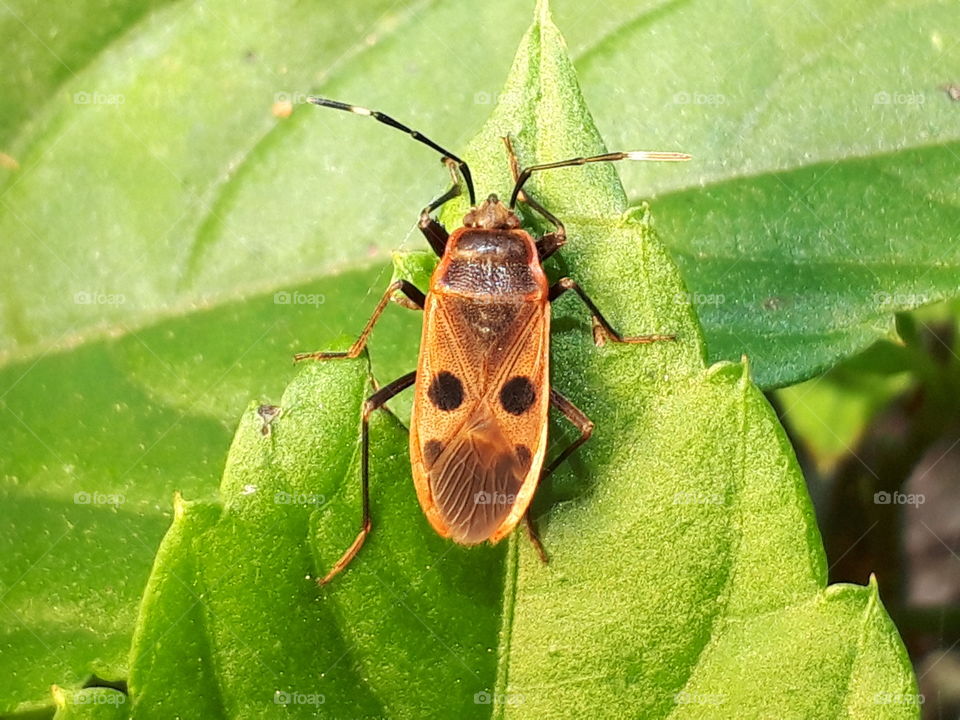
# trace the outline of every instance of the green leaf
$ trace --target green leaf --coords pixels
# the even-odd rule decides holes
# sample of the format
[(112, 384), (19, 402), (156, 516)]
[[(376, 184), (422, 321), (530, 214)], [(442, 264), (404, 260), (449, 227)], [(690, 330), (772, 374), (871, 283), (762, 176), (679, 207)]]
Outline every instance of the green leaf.
[[(367, 385), (363, 361), (326, 362), (304, 367), (273, 411), (248, 406), (231, 449), (221, 490), (222, 505), (180, 503), (146, 593), (132, 656), (131, 690), (138, 717), (167, 717), (203, 709), (204, 717), (267, 716), (282, 702), (290, 715), (570, 717), (728, 717), (735, 710), (738, 717), (916, 717), (916, 688), (904, 649), (880, 602), (876, 586), (825, 585), (826, 566), (806, 489), (785, 435), (743, 364), (704, 365), (701, 335), (677, 273), (642, 209), (630, 211), (611, 165), (543, 175), (528, 190), (551, 208), (566, 209), (570, 241), (552, 270), (573, 275), (624, 332), (675, 332), (678, 340), (645, 346), (593, 346), (583, 308), (571, 297), (557, 302), (552, 352), (553, 384), (595, 419), (596, 434), (539, 498), (541, 532), (552, 561), (543, 567), (519, 532), (500, 548), (460, 548), (435, 537), (413, 502), (402, 427), (390, 416), (375, 416), (371, 464), (375, 530), (352, 566), (322, 591), (313, 582), (353, 539), (358, 517), (358, 416)], [(521, 45), (501, 103), (466, 153), (483, 192), (506, 192), (510, 181), (500, 136), (511, 134), (524, 163), (604, 150), (544, 2)]]
[[(79, 687), (91, 674), (115, 681), (128, 675), (127, 657), (138, 604), (158, 545), (171, 520), (170, 501), (175, 489), (194, 499), (213, 494), (237, 418), (249, 401), (249, 387), (261, 387), (267, 401), (277, 402), (290, 377), (292, 352), (334, 344), (342, 334), (323, 319), (338, 314), (358, 328), (365, 320), (371, 287), (387, 283), (388, 271), (331, 273), (338, 290), (333, 294), (324, 283), (290, 288), (305, 295), (326, 294), (324, 305), (275, 304), (272, 295), (171, 321), (113, 342), (102, 342), (37, 362), (13, 364), (0, 373), (5, 430), (0, 441), (0, 623), (0, 713), (10, 711), (28, 700), (48, 705), (50, 683)], [(394, 310), (392, 322), (375, 331), (374, 342), (394, 346), (417, 333), (417, 316)], [(409, 367), (416, 361), (414, 347), (387, 358), (385, 374)]]
[(711, 360), (751, 357), (757, 382), (764, 387), (784, 386), (815, 375), (880, 339), (894, 337), (894, 313), (960, 293), (960, 218), (955, 170), (960, 150), (959, 106), (942, 88), (960, 78), (960, 16), (951, 0), (878, 2), (814, 0), (798, 5), (785, 1), (717, 5), (707, 2), (668, 3), (653, 11), (642, 11), (578, 55), (577, 66), (602, 133), (611, 148), (645, 145), (692, 152), (694, 161), (672, 173), (639, 166), (622, 170), (626, 185), (648, 197), (654, 194), (658, 226), (681, 270), (704, 325)]
[[(134, 10), (95, 0), (76, 6), (82, 27), (59, 14), (45, 15), (22, 0), (8, 4), (7, 28), (16, 45), (4, 59), (13, 102), (0, 111), (0, 147), (22, 167), (1, 179), (0, 237), (11, 238), (0, 316), (0, 357), (26, 358), (191, 313), (197, 305), (222, 304), (322, 278), (335, 266), (369, 267), (397, 245), (423, 203), (421, 152), (398, 143), (358, 160), (356, 148), (369, 147), (370, 128), (300, 107), (306, 89), (318, 87), (389, 109), (454, 146), (469, 137), (472, 125), (453, 110), (470, 102), (481, 109), (496, 98), (500, 72), (520, 30), (518, 14), (503, 0), (470, 11), (455, 3), (417, 3), (398, 13), (387, 3), (329, 3), (318, 9), (272, 1), (238, 18), (222, 0), (200, 8), (160, 2)], [(893, 332), (892, 313), (958, 293), (954, 165), (958, 142), (955, 104), (941, 88), (960, 74), (959, 21), (949, 0), (835, 3), (818, 0), (796, 7), (786, 0), (717, 8), (706, 1), (647, 6), (621, 0), (591, 9), (570, 9), (575, 55), (601, 129), (611, 147), (657, 146), (690, 150), (697, 158), (687, 169), (625, 168), (632, 195), (658, 196), (658, 220), (705, 322), (711, 360), (751, 356), (762, 387), (780, 386), (809, 377)], [(437, 69), (470, 67), (462, 73), (436, 101)], [(268, 111), (273, 99), (294, 100), (294, 116), (279, 120)], [(438, 43), (453, 27), (470, 31), (470, 43)], [(330, 230), (350, 233), (350, 242), (317, 242)], [(76, 298), (123, 297), (92, 308)], [(378, 203), (359, 201), (373, 179)], [(363, 30), (367, 43), (349, 44)]]
[[(187, 716), (201, 708), (203, 717), (236, 717), (245, 711), (267, 715), (282, 704), (290, 714), (310, 716), (319, 708), (334, 716), (422, 716), (434, 712), (451, 717), (477, 711), (471, 697), (483, 687), (476, 678), (494, 676), (503, 548), (466, 549), (453, 546), (426, 530), (411, 489), (405, 432), (394, 419), (377, 414), (371, 428), (375, 451), (371, 460), (376, 530), (363, 548), (364, 562), (339, 579), (335, 589), (319, 591), (314, 578), (331, 566), (354, 537), (359, 519), (358, 399), (368, 392), (365, 361), (308, 365), (285, 392), (267, 435), (256, 403), (245, 412), (230, 455), (221, 492), (224, 506), (179, 504), (174, 524), (163, 545), (146, 595), (133, 649), (130, 687), (138, 717)], [(410, 668), (431, 680), (411, 683)]]
[[(342, 59), (338, 76), (361, 71), (351, 58), (368, 50), (362, 36), (372, 30), (389, 35), (410, 23), (412, 12), (384, 16), (390, 2), (285, 9), (273, 2), (237, 16), (232, 4), (125, 3), (83, 0), (66, 8), (12, 0), (0, 12), (5, 51), (0, 57), (4, 103), (0, 104), (0, 151), (18, 160), (20, 171), (9, 171), (0, 161), (0, 279), (0, 346), (0, 376), (0, 558), (0, 713), (48, 705), (50, 683), (77, 688), (92, 674), (112, 680), (124, 677), (137, 605), (159, 543), (170, 521), (170, 499), (177, 488), (192, 498), (214, 493), (237, 416), (255, 391), (277, 399), (289, 380), (291, 352), (334, 341), (343, 331), (331, 318), (356, 325), (370, 287), (386, 282), (385, 268), (328, 266), (303, 283), (279, 274), (274, 287), (235, 288), (216, 306), (177, 294), (177, 264), (214, 208), (215, 195), (234, 178), (227, 168), (263, 139), (264, 128), (281, 124), (269, 111), (275, 95), (311, 86), (317, 69)], [(377, 333), (376, 342), (396, 347), (418, 320), (402, 318)], [(277, 304), (275, 290), (325, 296), (326, 304)], [(75, 93), (123, 94), (124, 104), (76, 104)], [(124, 497), (124, 502), (74, 502), (77, 494)], [(416, 349), (391, 353), (386, 363), (412, 363)], [(77, 303), (77, 293), (101, 294), (102, 303)], [(302, 59), (284, 73), (288, 50)], [(299, 228), (299, 213), (290, 213), (286, 224)], [(157, 312), (142, 312), (148, 301)]]
[(912, 378), (909, 372), (914, 361), (902, 345), (880, 341), (863, 353), (834, 368), (823, 376), (778, 391), (777, 395), (793, 434), (806, 445), (818, 473), (821, 477), (830, 475), (840, 462), (854, 452), (869, 424), (895, 397), (909, 387)]
[[(289, 378), (289, 356), (356, 333), (389, 275), (385, 253), (399, 247), (423, 247), (413, 228), (416, 212), (446, 179), (429, 151), (359, 119), (297, 106), (288, 120), (269, 113), (277, 96), (316, 91), (386, 109), (455, 150), (462, 148), (495, 97), (526, 20), (511, 3), (420, 2), (395, 11), (393, 2), (301, 4), (272, 1), (237, 13), (233, 3), (127, 3), (87, 0), (65, 7), (8, 0), (0, 17), (5, 51), (0, 58), (0, 150), (21, 166), (12, 172), (0, 157), (0, 406), (5, 422), (0, 457), (0, 712), (48, 700), (49, 684), (77, 687), (91, 674), (122, 678), (139, 595), (170, 514), (168, 501), (176, 488), (192, 499), (212, 494), (236, 418), (252, 395), (276, 402)], [(657, 217), (669, 243), (689, 243), (699, 225), (753, 218), (739, 203), (711, 203), (707, 214), (670, 200), (695, 196), (702, 173), (712, 188), (745, 175), (775, 179), (815, 161), (873, 153), (904, 182), (871, 184), (869, 196), (900, 229), (933, 217), (930, 239), (954, 226), (934, 180), (952, 177), (934, 159), (942, 140), (948, 157), (955, 126), (936, 87), (956, 74), (955, 19), (948, 4), (790, 5), (785, 0), (719, 8), (701, 1), (658, 5), (613, 0), (597, 7), (556, 0), (591, 105), (610, 147), (658, 146), (695, 152), (690, 166), (621, 166), (633, 195), (659, 193)], [(873, 126), (861, 123), (863, 104), (849, 103), (852, 77), (824, 50), (852, 39), (873, 59), (855, 68), (869, 103), (876, 88), (924, 89), (926, 129), (909, 125), (915, 106), (882, 107)], [(744, 119), (762, 96), (774, 56), (805, 81), (779, 104), (762, 106), (781, 120), (757, 135), (718, 134), (717, 112)], [(376, 376), (388, 379), (414, 366), (417, 317), (392, 309), (371, 343)], [(864, 199), (836, 182), (820, 216), (870, 221), (857, 211)], [(766, 385), (771, 362), (796, 350), (739, 333)], [(707, 304), (710, 357), (739, 358), (741, 344), (722, 340), (723, 322)], [(776, 298), (763, 272), (741, 276), (725, 297)], [(714, 77), (723, 79), (724, 107), (673, 103), (675, 92), (713, 91)], [(324, 295), (326, 304), (276, 305), (274, 292)], [(889, 329), (885, 322), (828, 347), (844, 352)], [(76, 505), (77, 492), (125, 495), (125, 504)], [(717, 290), (696, 280), (697, 262), (683, 261), (693, 299)], [(123, 95), (123, 104), (78, 104), (75, 93)], [(816, 356), (796, 370), (798, 378), (823, 363), (816, 335), (802, 339)], [(565, 474), (545, 494), (572, 497), (581, 483)], [(804, 154), (836, 125), (847, 133), (812, 157)], [(903, 60), (891, 75), (859, 77), (893, 59)], [(930, 289), (910, 280), (883, 291), (925, 293)], [(77, 304), (77, 292), (102, 297), (113, 303)], [(884, 145), (863, 149), (879, 126)], [(794, 231), (761, 236), (773, 242)]]

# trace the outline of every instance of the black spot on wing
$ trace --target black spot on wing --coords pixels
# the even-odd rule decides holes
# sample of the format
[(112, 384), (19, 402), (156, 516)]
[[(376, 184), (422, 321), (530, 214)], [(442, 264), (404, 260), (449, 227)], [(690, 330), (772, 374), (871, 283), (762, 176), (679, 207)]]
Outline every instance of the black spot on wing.
[(462, 404), (464, 399), (464, 388), (459, 378), (447, 371), (441, 371), (434, 376), (428, 390), (428, 397), (434, 406), (443, 411), (453, 411)]
[(500, 390), (500, 401), (505, 410), (514, 415), (520, 415), (527, 411), (534, 404), (536, 397), (536, 391), (529, 378), (522, 376), (515, 376), (506, 382)]

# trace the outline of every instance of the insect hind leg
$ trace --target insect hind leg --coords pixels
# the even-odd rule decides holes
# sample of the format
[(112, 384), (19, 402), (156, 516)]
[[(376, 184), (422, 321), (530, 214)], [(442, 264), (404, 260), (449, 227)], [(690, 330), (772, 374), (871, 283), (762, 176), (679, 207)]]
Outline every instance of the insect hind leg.
[[(546, 468), (541, 474), (540, 483), (546, 478), (574, 452), (590, 438), (594, 428), (594, 424), (585, 413), (559, 392), (551, 388), (550, 393), (550, 404), (560, 411), (580, 432), (580, 436), (566, 447)], [(529, 539), (543, 564), (548, 564), (548, 557), (538, 534), (534, 520), (528, 508), (524, 518)]]
[(542, 564), (547, 565), (549, 560), (539, 535), (533, 518), (529, 509), (528, 509), (524, 516), (524, 519), (528, 537)]
[(594, 424), (586, 414), (559, 392), (551, 387), (550, 394), (550, 404), (561, 412), (580, 432), (580, 436), (566, 447), (547, 467), (541, 475), (541, 481), (548, 476), (574, 452), (591, 437), (594, 429)]
[(363, 405), (362, 422), (361, 474), (362, 492), (362, 517), (361, 528), (353, 542), (323, 578), (318, 581), (319, 585), (326, 585), (350, 563), (359, 551), (372, 529), (369, 498), (369, 417), (374, 411), (383, 407), (385, 403), (415, 382), (416, 372), (413, 371), (397, 379), (380, 389), (368, 398)]

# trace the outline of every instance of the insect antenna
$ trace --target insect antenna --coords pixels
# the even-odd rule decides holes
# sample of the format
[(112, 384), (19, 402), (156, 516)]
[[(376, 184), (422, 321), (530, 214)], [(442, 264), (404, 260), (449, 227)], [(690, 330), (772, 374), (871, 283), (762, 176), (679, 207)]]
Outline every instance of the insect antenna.
[(419, 132), (408, 127), (391, 117), (381, 112), (320, 97), (312, 96), (307, 98), (310, 103), (320, 106), (336, 109), (370, 117), (384, 124), (404, 132), (419, 142), (431, 148), (442, 155), (445, 160), (449, 159), (455, 162), (461, 171), (467, 187), (471, 206), (476, 205), (474, 188), (470, 171), (466, 162), (434, 142)]
[(561, 161), (530, 166), (522, 170), (517, 179), (510, 197), (509, 208), (514, 208), (519, 194), (532, 173), (544, 170), (576, 166), (598, 162), (610, 162), (624, 160), (680, 162), (690, 160), (692, 156), (686, 153), (662, 151), (632, 151), (610, 153), (589, 157), (580, 157)]

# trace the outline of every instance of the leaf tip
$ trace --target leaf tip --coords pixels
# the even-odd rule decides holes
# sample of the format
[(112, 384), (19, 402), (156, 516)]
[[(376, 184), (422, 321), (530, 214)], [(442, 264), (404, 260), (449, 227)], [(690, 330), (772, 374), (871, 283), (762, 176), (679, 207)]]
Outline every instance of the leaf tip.
[(622, 215), (623, 221), (629, 224), (652, 225), (652, 218), (649, 203), (645, 201), (640, 202), (627, 208)]
[(549, 4), (549, 0), (537, 0), (535, 11), (535, 22), (539, 25), (553, 25)]
[(730, 361), (723, 360), (715, 363), (706, 369), (706, 377), (710, 379), (716, 379), (731, 375), (732, 371), (736, 368), (736, 365)]
[(871, 571), (867, 586), (867, 596), (863, 611), (863, 621), (865, 625), (877, 618), (878, 613), (882, 613), (882, 602), (879, 591), (879, 586), (876, 575)]
[(183, 497), (182, 493), (178, 490), (173, 495), (174, 522), (181, 521), (186, 512), (186, 502)]

